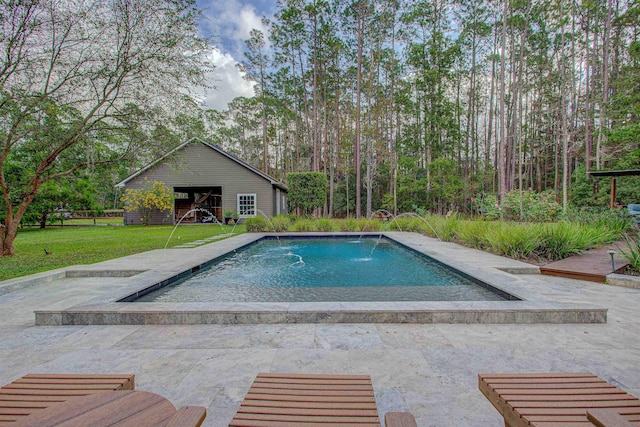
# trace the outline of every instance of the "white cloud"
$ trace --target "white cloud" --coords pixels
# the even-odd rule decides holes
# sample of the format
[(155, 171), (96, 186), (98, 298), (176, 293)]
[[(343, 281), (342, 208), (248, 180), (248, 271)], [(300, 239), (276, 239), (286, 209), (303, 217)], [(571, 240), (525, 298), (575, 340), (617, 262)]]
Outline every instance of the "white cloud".
[(254, 82), (247, 81), (242, 77), (246, 74), (236, 68), (237, 61), (230, 54), (222, 52), (214, 47), (208, 55), (208, 60), (215, 66), (215, 70), (210, 73), (207, 77), (209, 84), (216, 87), (213, 89), (209, 89), (200, 93), (203, 105), (209, 108), (220, 110), (226, 109), (229, 102), (238, 96), (250, 97), (254, 96)]
[(201, 5), (204, 19), (201, 23), (201, 28), (204, 33), (212, 35), (215, 42), (224, 52), (229, 52), (236, 58), (242, 58), (245, 42), (250, 36), (251, 29), (257, 29), (263, 32), (267, 43), (269, 34), (268, 28), (263, 25), (261, 15), (256, 9), (254, 5), (250, 4), (245, 0), (233, 0), (221, 1), (213, 0)]
[(209, 58), (216, 68), (209, 76), (209, 80), (216, 89), (210, 89), (201, 94), (204, 103), (207, 107), (217, 109), (226, 109), (227, 103), (236, 97), (241, 96), (250, 97), (254, 95), (253, 83), (243, 79), (243, 74), (236, 67), (237, 62), (243, 62), (245, 42), (249, 37), (252, 29), (257, 29), (263, 32), (268, 50), (270, 47), (268, 38), (269, 34), (268, 28), (263, 25), (261, 15), (253, 4), (249, 4), (249, 0), (200, 0), (199, 5), (203, 13), (203, 19), (199, 25), (204, 36), (212, 35), (214, 46)]
[(249, 38), (251, 30), (256, 29), (261, 31), (265, 36), (265, 41), (268, 43), (269, 30), (262, 22), (262, 18), (256, 14), (256, 10), (252, 6), (246, 5), (240, 10), (239, 18), (236, 23), (237, 27), (237, 33), (236, 31), (237, 38), (243, 42)]

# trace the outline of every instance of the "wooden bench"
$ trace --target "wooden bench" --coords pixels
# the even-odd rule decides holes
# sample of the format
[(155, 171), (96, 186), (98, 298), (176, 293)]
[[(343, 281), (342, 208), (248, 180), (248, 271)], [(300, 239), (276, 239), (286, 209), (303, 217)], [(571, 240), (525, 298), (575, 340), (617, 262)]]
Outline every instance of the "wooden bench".
[(522, 427), (526, 426), (549, 427), (595, 427), (640, 426), (640, 400), (634, 396), (590, 373), (516, 374), (479, 374), (479, 389), (503, 416), (506, 427)]
[[(380, 422), (370, 375), (323, 375), (301, 374), (278, 374), (262, 373), (257, 376), (229, 426), (238, 427), (303, 426), (328, 426), (332, 425), (370, 427), (380, 427)], [(416, 427), (415, 419), (409, 413), (389, 413), (385, 420), (388, 427), (396, 426)]]
[(10, 425), (16, 421), (31, 414), (61, 402), (64, 402), (77, 397), (102, 392), (118, 390), (133, 390), (135, 386), (135, 376), (131, 374), (113, 375), (52, 374), (30, 374), (0, 388), (0, 426)]

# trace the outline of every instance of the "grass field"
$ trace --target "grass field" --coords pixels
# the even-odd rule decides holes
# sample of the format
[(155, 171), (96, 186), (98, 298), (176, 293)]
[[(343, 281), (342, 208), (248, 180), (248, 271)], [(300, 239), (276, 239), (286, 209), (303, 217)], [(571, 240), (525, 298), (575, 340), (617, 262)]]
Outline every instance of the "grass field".
[[(12, 278), (78, 264), (88, 264), (164, 247), (174, 226), (121, 226), (98, 226), (96, 227), (53, 227), (45, 229), (27, 228), (19, 230), (15, 245), (16, 257), (0, 257), (0, 281)], [(232, 226), (207, 225), (180, 225), (168, 245), (169, 247), (225, 233), (231, 232)], [(235, 230), (236, 234), (245, 232), (245, 225), (238, 225)], [(51, 253), (47, 256), (45, 249)]]

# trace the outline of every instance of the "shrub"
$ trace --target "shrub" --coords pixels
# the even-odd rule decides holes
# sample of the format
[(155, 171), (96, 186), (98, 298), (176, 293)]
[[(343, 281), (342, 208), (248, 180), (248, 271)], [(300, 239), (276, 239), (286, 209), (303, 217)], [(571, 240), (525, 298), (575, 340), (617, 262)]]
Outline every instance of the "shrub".
[(539, 193), (529, 190), (514, 190), (505, 194), (504, 200), (499, 204), (496, 196), (481, 194), (474, 198), (474, 204), (479, 213), (490, 219), (501, 219), (515, 221), (542, 222), (548, 222), (557, 220), (561, 212), (553, 191), (546, 191)]
[(583, 207), (577, 208), (571, 205), (561, 217), (566, 221), (579, 224), (605, 226), (610, 230), (616, 232), (620, 237), (626, 231), (634, 229), (635, 225), (633, 218), (626, 209), (613, 209), (601, 207)]
[(492, 219), (493, 220), (502, 218), (502, 210), (498, 203), (497, 196), (492, 194), (486, 194), (482, 193), (472, 198), (472, 203), (478, 213), (488, 219)]
[(300, 172), (298, 173), (291, 173), (287, 174), (287, 180), (289, 189), (288, 194), (288, 202), (291, 210), (299, 209), (304, 214), (309, 214), (315, 209), (324, 206), (326, 198), (326, 178), (324, 174), (319, 172)]
[(533, 222), (548, 222), (557, 220), (561, 210), (556, 200), (555, 192), (549, 190), (539, 193), (529, 190), (520, 191), (514, 190), (506, 194), (503, 204), (509, 219)]
[(263, 232), (268, 231), (268, 224), (265, 218), (261, 217), (246, 218), (246, 228), (248, 232)]
[(172, 207), (173, 195), (172, 189), (165, 185), (163, 182), (157, 181), (150, 182), (145, 178), (143, 187), (136, 189), (127, 189), (121, 198), (125, 209), (131, 211), (138, 211), (141, 217), (142, 223), (147, 226), (154, 211), (169, 211), (169, 216)]

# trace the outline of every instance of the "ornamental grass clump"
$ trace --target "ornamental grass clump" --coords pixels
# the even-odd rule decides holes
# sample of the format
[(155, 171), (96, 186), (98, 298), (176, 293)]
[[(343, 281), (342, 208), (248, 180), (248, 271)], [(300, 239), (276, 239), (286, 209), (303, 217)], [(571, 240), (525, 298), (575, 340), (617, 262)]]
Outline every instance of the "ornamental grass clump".
[(636, 271), (640, 271), (640, 232), (636, 232), (627, 234), (624, 235), (625, 244), (622, 245), (618, 244), (617, 246), (620, 251), (622, 255)]
[(247, 218), (246, 223), (246, 228), (248, 232), (262, 232), (271, 231), (268, 229), (269, 225), (264, 217), (253, 217), (251, 218)]
[(398, 217), (391, 221), (389, 228), (390, 231), (402, 231), (417, 232), (421, 232), (424, 225), (424, 221), (419, 218), (413, 217)]
[(338, 224), (339, 230), (344, 232), (355, 231), (360, 231), (358, 230), (357, 229), (358, 225), (356, 220), (351, 218), (347, 218), (347, 219), (339, 221)]
[(288, 216), (284, 215), (276, 215), (278, 216), (273, 216), (270, 220), (272, 227), (272, 232), (284, 232), (289, 231), (291, 226), (292, 222)]
[(479, 249), (487, 249), (490, 245), (488, 239), (488, 237), (492, 230), (495, 223), (487, 221), (470, 220), (472, 221), (458, 221), (456, 231), (455, 230), (456, 237), (460, 242), (467, 246)]
[(529, 258), (542, 242), (540, 235), (540, 226), (536, 224), (493, 223), (495, 226), (491, 228), (487, 235), (487, 242), (491, 250), (495, 253), (517, 259), (525, 259)]
[(574, 255), (582, 253), (587, 250), (597, 247), (615, 240), (618, 236), (615, 231), (610, 230), (604, 225), (592, 225), (574, 224), (562, 222), (554, 224), (548, 224), (543, 227), (541, 231), (542, 242), (537, 252), (539, 256), (549, 260), (559, 260)]
[(357, 225), (358, 229), (353, 231), (371, 232), (374, 231), (379, 231), (381, 228), (381, 224), (380, 222), (376, 220), (364, 219), (359, 219), (361, 220), (357, 220)]
[(323, 218), (322, 218), (317, 221), (316, 225), (317, 231), (324, 232), (330, 232), (334, 231), (334, 222), (329, 219)]
[(317, 231), (315, 225), (313, 221), (305, 218), (306, 219), (301, 219), (297, 221), (293, 224), (292, 229), (297, 232), (310, 232)]
[(423, 227), (423, 233), (430, 237), (434, 237), (447, 242), (454, 240), (456, 236), (459, 222), (457, 213), (447, 217), (431, 215), (425, 218), (425, 223)]
[(521, 259), (528, 259), (531, 255), (540, 244), (538, 226), (534, 224), (504, 223), (506, 224), (500, 224), (491, 231), (488, 236), (488, 241), (490, 246), (493, 250), (512, 258)]

